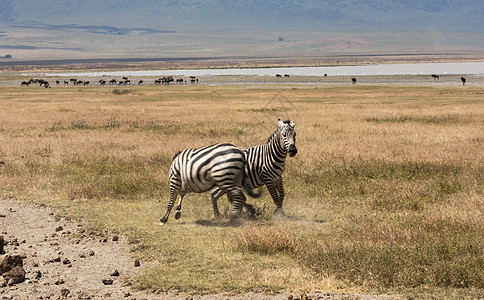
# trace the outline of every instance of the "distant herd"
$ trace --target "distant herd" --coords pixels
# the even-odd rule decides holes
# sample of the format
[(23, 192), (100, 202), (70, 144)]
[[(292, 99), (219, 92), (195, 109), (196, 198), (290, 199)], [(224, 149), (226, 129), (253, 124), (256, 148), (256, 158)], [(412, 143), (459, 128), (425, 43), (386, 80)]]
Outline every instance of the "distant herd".
[[(172, 76), (165, 76), (154, 80), (153, 85), (168, 85), (172, 83), (175, 84), (199, 84), (199, 79), (194, 76), (190, 76), (189, 81), (183, 78), (174, 79)], [(117, 79), (112, 79), (108, 81), (101, 79), (97, 83), (102, 86), (107, 85), (131, 85), (131, 80), (126, 77), (122, 77), (122, 79), (116, 80)], [(29, 79), (31, 80), (21, 82), (21, 86), (28, 86), (32, 84), (39, 84), (41, 87), (50, 88), (50, 85), (48, 81), (41, 79)], [(76, 78), (70, 78), (72, 79), (62, 81), (64, 85), (68, 85), (71, 83), (78, 86), (79, 85), (88, 86), (90, 83), (90, 81), (86, 81), (80, 80)], [(274, 75), (278, 78), (290, 78), (289, 74), (283, 75), (279, 74)], [(430, 75), (435, 81), (440, 80), (440, 76), (435, 74)], [(463, 85), (465, 85), (467, 81), (465, 77), (461, 77), (460, 79)], [(354, 86), (357, 82), (357, 79), (353, 77), (351, 81)], [(144, 80), (138, 80), (137, 85), (144, 85)], [(61, 84), (60, 80), (56, 80), (56, 86)], [(324, 78), (328, 76), (327, 74), (324, 74)]]
[[(169, 85), (170, 83), (179, 84), (186, 84), (188, 83), (195, 84), (199, 83), (199, 79), (194, 76), (190, 76), (189, 82), (185, 79), (181, 78), (175, 79), (171, 76), (166, 76), (154, 80), (154, 85)], [(122, 85), (124, 86), (131, 85), (131, 80), (127, 77), (122, 77), (122, 79), (112, 79), (108, 81), (101, 79), (97, 83), (102, 86), (109, 85)], [(32, 84), (38, 84), (42, 87), (49, 88), (51, 87), (48, 81), (41, 79), (29, 79), (31, 80), (21, 82), (21, 86), (28, 86)], [(64, 80), (62, 85), (68, 85), (70, 84), (78, 86), (86, 86), (90, 85), (90, 81), (86, 81), (80, 80), (76, 78), (71, 78), (68, 80)], [(144, 81), (139, 79), (137, 82), (138, 85), (143, 85)], [(61, 80), (56, 80), (55, 82), (56, 86), (61, 84)]]

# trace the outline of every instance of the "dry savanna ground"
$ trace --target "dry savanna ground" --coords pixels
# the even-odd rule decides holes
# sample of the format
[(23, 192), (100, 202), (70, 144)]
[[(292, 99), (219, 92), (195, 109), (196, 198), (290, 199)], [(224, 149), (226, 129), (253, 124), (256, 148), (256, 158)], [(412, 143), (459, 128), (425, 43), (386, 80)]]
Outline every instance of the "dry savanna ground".
[[(150, 264), (144, 273), (131, 280), (138, 289), (201, 292), (250, 292), (309, 291), (401, 294), (412, 297), (462, 297), (479, 298), (484, 296), (484, 199), (483, 195), (484, 91), (483, 87), (370, 85), (364, 86), (325, 86), (239, 85), (197, 86), (68, 87), (38, 88), (0, 87), (0, 192), (4, 198), (11, 196), (66, 209), (66, 214), (79, 218), (94, 228), (128, 235), (132, 241), (133, 255)], [(276, 129), (278, 117), (296, 121), (298, 155), (287, 159), (284, 181), (286, 190), (285, 211), (292, 218), (286, 223), (270, 219), (275, 206), (266, 190), (260, 199), (248, 199), (260, 212), (259, 219), (247, 221), (240, 227), (225, 227), (213, 220), (209, 194), (190, 194), (186, 197), (180, 220), (171, 219), (163, 228), (157, 225), (168, 201), (168, 170), (174, 152), (186, 148), (228, 141), (244, 148), (263, 143)], [(220, 202), (223, 211), (227, 209), (228, 202), (224, 197)]]

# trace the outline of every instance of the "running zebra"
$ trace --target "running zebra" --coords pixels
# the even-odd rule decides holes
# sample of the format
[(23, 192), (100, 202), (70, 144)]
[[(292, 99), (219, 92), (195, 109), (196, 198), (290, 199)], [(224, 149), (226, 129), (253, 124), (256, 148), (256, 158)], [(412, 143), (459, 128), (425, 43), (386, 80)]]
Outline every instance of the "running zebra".
[(186, 193), (192, 192), (197, 193), (205, 192), (215, 187), (221, 191), (228, 194), (229, 198), (232, 203), (231, 216), (231, 222), (236, 223), (242, 209), (246, 200), (241, 188), (242, 184), (248, 194), (252, 197), (258, 197), (259, 195), (253, 193), (248, 187), (248, 183), (243, 184), (245, 161), (244, 152), (232, 144), (225, 143), (223, 144), (217, 144), (205, 147), (185, 150), (177, 153), (173, 159), (170, 169), (169, 177), (170, 179), (170, 193), (168, 205), (166, 213), (160, 221), (160, 225), (165, 224), (168, 220), (169, 215), (178, 194), (180, 195), (179, 201), (176, 208), (175, 219), (179, 219), (181, 215), (181, 208), (182, 200)]
[[(295, 123), (288, 121), (282, 122), (279, 118), (278, 123), (278, 128), (268, 139), (267, 143), (250, 148), (242, 149), (245, 155), (246, 160), (245, 173), (248, 178), (248, 180), (250, 190), (266, 185), (267, 188), (277, 208), (274, 212), (275, 215), (285, 217), (282, 207), (284, 198), (284, 192), (282, 179), (282, 175), (287, 154), (291, 157), (295, 156), (297, 152), (296, 141)], [(220, 215), (217, 204), (217, 200), (226, 193), (223, 189), (216, 188), (211, 193), (214, 212), (214, 216), (219, 217)], [(254, 212), (252, 206), (248, 204), (243, 204), (249, 211)]]

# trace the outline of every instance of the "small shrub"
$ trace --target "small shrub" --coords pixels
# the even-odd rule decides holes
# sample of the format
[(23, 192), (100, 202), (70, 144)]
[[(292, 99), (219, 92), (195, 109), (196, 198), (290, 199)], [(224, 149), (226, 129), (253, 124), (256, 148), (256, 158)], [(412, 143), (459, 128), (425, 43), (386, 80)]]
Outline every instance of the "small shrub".
[(114, 89), (112, 92), (113, 94), (118, 95), (124, 95), (128, 94), (133, 93), (133, 91), (128, 89), (121, 89), (123, 90), (118, 89)]

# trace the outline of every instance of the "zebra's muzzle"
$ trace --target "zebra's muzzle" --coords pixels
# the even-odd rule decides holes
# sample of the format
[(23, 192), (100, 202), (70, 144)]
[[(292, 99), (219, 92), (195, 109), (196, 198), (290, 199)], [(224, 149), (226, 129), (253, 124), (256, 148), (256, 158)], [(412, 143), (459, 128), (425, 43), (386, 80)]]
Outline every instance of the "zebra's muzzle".
[(291, 146), (290, 144), (289, 150), (288, 152), (290, 157), (292, 157), (296, 155), (297, 153), (297, 149), (295, 145), (293, 143)]

